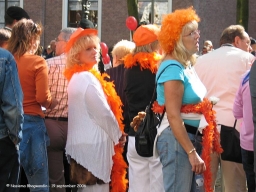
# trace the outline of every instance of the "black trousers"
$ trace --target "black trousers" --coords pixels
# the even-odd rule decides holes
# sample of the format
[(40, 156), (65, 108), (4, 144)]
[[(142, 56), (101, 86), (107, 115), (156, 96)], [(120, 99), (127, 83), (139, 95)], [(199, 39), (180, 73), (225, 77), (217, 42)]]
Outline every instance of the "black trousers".
[(11, 141), (9, 137), (4, 137), (6, 138), (0, 139), (0, 191), (3, 192), (14, 192), (20, 190), (14, 185), (18, 186), (19, 174), (19, 153), (15, 147), (14, 143)]

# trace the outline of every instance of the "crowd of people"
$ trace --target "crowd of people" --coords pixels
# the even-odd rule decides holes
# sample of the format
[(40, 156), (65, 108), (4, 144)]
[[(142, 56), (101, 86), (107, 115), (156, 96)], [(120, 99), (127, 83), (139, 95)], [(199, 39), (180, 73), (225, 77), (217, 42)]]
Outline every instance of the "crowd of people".
[[(116, 43), (111, 51), (112, 59), (112, 68), (100, 72), (98, 65), (102, 64), (100, 40), (92, 22), (82, 19), (77, 29), (69, 27), (61, 29), (58, 36), (43, 50), (39, 43), (43, 28), (39, 23), (35, 23), (21, 7), (8, 7), (5, 16), (5, 28), (0, 29), (0, 94), (1, 98), (0, 129), (0, 191), (18, 191), (25, 187), (31, 191), (45, 191), (58, 192), (73, 191), (96, 192), (143, 192), (214, 192), (219, 167), (222, 179), (222, 192), (254, 192), (256, 188), (255, 183), (255, 171), (254, 134), (256, 126), (256, 69), (255, 60), (256, 40), (249, 35), (241, 25), (231, 25), (226, 27), (221, 34), (219, 47), (214, 49), (211, 40), (204, 41), (202, 51), (199, 50), (200, 31), (198, 27), (200, 17), (193, 8), (179, 9), (166, 15), (163, 19), (160, 27), (153, 24), (141, 24), (134, 32), (131, 40), (121, 40)], [(164, 114), (161, 125), (157, 129), (154, 153), (152, 157), (142, 157), (136, 152), (135, 141), (136, 130), (130, 124), (139, 113), (145, 110), (150, 101), (156, 89), (156, 100), (152, 109), (156, 113)], [(221, 158), (222, 149), (220, 139), (221, 131), (224, 127), (238, 129), (240, 133), (242, 163), (225, 160)], [(216, 104), (209, 98), (215, 96), (219, 100)], [(232, 127), (238, 119), (237, 127)], [(27, 181), (24, 186), (24, 176)], [(25, 174), (20, 174), (21, 169)]]

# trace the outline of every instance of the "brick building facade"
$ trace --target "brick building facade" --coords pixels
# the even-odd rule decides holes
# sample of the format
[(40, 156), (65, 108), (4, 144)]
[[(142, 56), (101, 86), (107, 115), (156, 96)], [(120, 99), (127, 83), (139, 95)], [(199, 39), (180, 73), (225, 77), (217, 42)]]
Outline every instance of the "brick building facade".
[[(194, 6), (201, 19), (199, 26), (201, 32), (200, 45), (202, 45), (203, 41), (207, 39), (211, 39), (215, 48), (219, 47), (219, 39), (223, 29), (232, 24), (236, 24), (236, 1), (234, 0), (172, 0), (172, 10)], [(45, 46), (53, 39), (57, 36), (62, 28), (67, 26), (66, 17), (63, 13), (67, 13), (68, 11), (62, 3), (68, 0), (23, 0), (23, 7), (34, 21), (41, 22), (44, 27), (44, 32), (41, 38), (41, 44)], [(118, 41), (122, 39), (130, 39), (130, 33), (125, 24), (125, 21), (128, 15), (126, 0), (102, 0), (101, 12), (102, 16), (101, 21), (101, 41), (105, 42), (110, 48)], [(249, 20), (248, 31), (249, 35), (256, 38), (256, 21), (254, 15), (256, 15), (256, 10), (253, 8), (256, 7), (256, 0), (249, 0)]]

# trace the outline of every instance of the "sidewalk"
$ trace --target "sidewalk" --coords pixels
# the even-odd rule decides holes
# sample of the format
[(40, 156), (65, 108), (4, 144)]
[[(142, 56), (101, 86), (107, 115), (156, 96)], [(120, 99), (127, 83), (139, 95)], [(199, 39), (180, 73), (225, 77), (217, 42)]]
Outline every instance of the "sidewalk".
[(222, 192), (221, 183), (221, 179), (220, 170), (219, 168), (217, 178), (215, 186), (215, 192)]

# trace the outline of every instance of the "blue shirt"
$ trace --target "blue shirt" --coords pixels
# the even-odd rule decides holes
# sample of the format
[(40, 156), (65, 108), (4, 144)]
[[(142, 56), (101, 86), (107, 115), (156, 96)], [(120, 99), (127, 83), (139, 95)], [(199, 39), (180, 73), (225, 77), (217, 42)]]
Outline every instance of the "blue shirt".
[[(162, 62), (158, 70), (156, 77), (156, 79), (158, 78), (161, 72), (162, 72), (161, 76), (160, 77), (157, 81), (157, 100), (159, 104), (160, 105), (164, 105), (165, 101), (164, 94), (164, 82), (175, 80), (178, 80), (182, 82), (184, 86), (184, 93), (182, 99), (182, 105), (187, 104), (196, 104), (202, 101), (206, 94), (206, 89), (198, 77), (193, 67), (191, 66), (190, 66), (186, 68), (181, 64), (175, 60), (167, 60), (163, 62)], [(183, 121), (188, 124), (193, 126), (198, 127), (199, 123), (199, 121), (186, 120)]]

